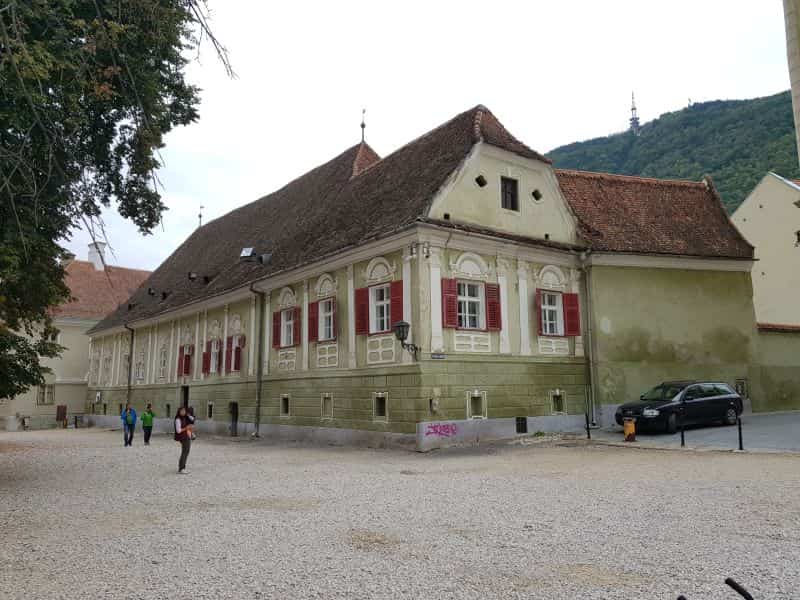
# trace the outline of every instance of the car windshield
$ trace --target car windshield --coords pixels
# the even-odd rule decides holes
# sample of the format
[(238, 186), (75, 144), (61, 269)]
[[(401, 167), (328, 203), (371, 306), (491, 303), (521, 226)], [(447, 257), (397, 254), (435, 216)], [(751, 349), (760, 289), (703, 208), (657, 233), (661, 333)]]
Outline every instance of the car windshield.
[(641, 399), (645, 401), (652, 401), (669, 400), (675, 397), (683, 388), (683, 386), (671, 384), (662, 384), (655, 387), (643, 395)]

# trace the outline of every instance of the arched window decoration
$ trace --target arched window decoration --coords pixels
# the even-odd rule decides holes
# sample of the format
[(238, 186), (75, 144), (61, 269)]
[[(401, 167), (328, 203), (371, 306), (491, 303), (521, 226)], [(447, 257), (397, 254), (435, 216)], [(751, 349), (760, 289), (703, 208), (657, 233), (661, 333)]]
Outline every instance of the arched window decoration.
[(451, 269), (453, 276), (462, 278), (479, 279), (484, 280), (489, 278), (490, 272), (490, 268), (483, 258), (476, 254), (469, 252), (465, 252), (460, 255), (456, 261), (451, 263)]
[(231, 319), (231, 333), (234, 335), (240, 334), (242, 329), (242, 323), (240, 315), (234, 314)]
[(290, 287), (284, 287), (281, 291), (279, 295), (279, 305), (282, 309), (294, 307), (297, 301), (295, 294)]
[(365, 271), (365, 278), (368, 284), (372, 284), (390, 280), (393, 279), (396, 270), (396, 266), (389, 263), (384, 257), (376, 257), (369, 262)]
[(323, 274), (318, 278), (316, 286), (316, 294), (318, 298), (326, 298), (335, 295), (337, 284), (336, 280), (330, 274)]
[(558, 291), (565, 291), (566, 287), (566, 277), (559, 267), (549, 265), (542, 268), (538, 275), (538, 287)]

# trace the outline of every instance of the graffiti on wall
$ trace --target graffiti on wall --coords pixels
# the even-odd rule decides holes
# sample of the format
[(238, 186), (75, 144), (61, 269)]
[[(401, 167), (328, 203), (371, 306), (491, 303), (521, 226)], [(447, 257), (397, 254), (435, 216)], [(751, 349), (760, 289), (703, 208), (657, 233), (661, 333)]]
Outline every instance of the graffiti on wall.
[(449, 437), (457, 435), (458, 431), (457, 425), (454, 423), (432, 423), (427, 425), (425, 432), (425, 436)]

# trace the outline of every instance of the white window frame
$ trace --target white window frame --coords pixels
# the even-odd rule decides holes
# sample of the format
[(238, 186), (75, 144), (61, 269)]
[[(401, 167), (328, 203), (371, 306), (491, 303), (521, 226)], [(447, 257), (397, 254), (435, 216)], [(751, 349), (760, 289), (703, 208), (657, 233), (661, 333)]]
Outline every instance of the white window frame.
[[(567, 400), (565, 391), (561, 389), (550, 390), (550, 396), (551, 414), (556, 415), (564, 415), (568, 414), (567, 407)], [(555, 396), (560, 396), (562, 400), (562, 409), (564, 410), (558, 411), (556, 410), (555, 401)]]
[(241, 338), (241, 334), (236, 334), (232, 336), (231, 350), (232, 354), (230, 364), (231, 362), (231, 372), (240, 372), (242, 366), (240, 363), (237, 368), (237, 366), (235, 363), (235, 349), (240, 348)]
[[(458, 329), (477, 331), (482, 331), (486, 329), (486, 314), (485, 285), (483, 282), (475, 281), (467, 281), (457, 280), (457, 299)], [(477, 304), (478, 308), (477, 315), (477, 325), (473, 327), (466, 324), (462, 321), (462, 318), (466, 319), (469, 315), (465, 309), (468, 304)], [(477, 297), (461, 294), (461, 288), (463, 285), (466, 291), (469, 286), (476, 286), (478, 294)]]
[(294, 323), (294, 308), (281, 310), (281, 332), (280, 336), (281, 348), (294, 347), (294, 327), (299, 324)]
[[(476, 390), (468, 390), (466, 393), (466, 413), (467, 419), (484, 419), (488, 418), (488, 400), (487, 391), (474, 389)], [(482, 401), (482, 413), (477, 415), (472, 413), (472, 399), (475, 397), (480, 397)]]
[[(546, 290), (541, 290), (541, 296), (540, 313), (542, 336), (551, 336), (564, 337), (564, 324), (563, 297), (562, 292), (557, 292)], [(554, 299), (555, 304), (550, 304), (546, 302), (549, 299)]]
[(216, 374), (218, 371), (220, 347), (220, 340), (216, 338), (211, 340), (209, 364), (209, 374)]
[(167, 370), (167, 366), (168, 352), (166, 347), (162, 346), (160, 350), (159, 365), (159, 379), (165, 379)]
[[(377, 285), (369, 287), (369, 304), (370, 334), (385, 333), (389, 333), (392, 327), (391, 302), (391, 287), (389, 283)], [(378, 317), (378, 305), (385, 307), (385, 314), (386, 328), (379, 328)], [(379, 290), (385, 290), (385, 295), (383, 300), (377, 301), (377, 295)]]
[[(382, 422), (388, 422), (389, 418), (389, 397), (388, 392), (373, 392), (373, 421)], [(378, 416), (376, 411), (378, 399), (382, 399), (384, 403), (385, 414), (381, 416)]]
[(145, 361), (141, 360), (136, 362), (135, 369), (135, 377), (134, 377), (136, 381), (140, 381), (144, 380), (144, 362)]
[(336, 333), (334, 330), (335, 321), (334, 316), (336, 308), (335, 305), (335, 300), (332, 296), (318, 301), (318, 340), (322, 342), (336, 340)]
[(44, 384), (37, 387), (36, 404), (42, 406), (47, 405), (51, 405), (55, 403), (55, 386), (52, 384)]
[[(291, 398), (290, 394), (281, 394), (279, 398), (279, 414), (281, 418), (286, 418), (291, 417)], [(284, 403), (284, 399), (286, 402), (286, 412), (283, 411)]]
[[(333, 394), (329, 392), (321, 393), (321, 419), (333, 419), (334, 413)], [(326, 400), (330, 403), (330, 409), (329, 414), (326, 414), (325, 407)]]

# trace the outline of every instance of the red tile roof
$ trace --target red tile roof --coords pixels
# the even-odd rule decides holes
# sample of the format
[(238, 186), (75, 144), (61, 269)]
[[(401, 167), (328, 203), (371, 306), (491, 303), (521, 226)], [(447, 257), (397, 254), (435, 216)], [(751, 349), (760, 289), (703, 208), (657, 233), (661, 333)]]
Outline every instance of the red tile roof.
[(562, 192), (579, 221), (579, 232), (592, 249), (601, 251), (725, 258), (753, 258), (753, 248), (732, 224), (709, 178), (702, 182), (657, 179), (568, 170), (555, 170)]
[(757, 327), (759, 331), (763, 332), (786, 333), (800, 333), (800, 325), (777, 324), (771, 323), (757, 323)]
[(65, 268), (66, 274), (65, 281), (70, 290), (73, 300), (53, 309), (53, 315), (57, 317), (68, 317), (99, 320), (109, 313), (117, 309), (120, 304), (127, 301), (130, 296), (149, 276), (151, 272), (112, 266), (107, 266), (105, 271), (97, 270), (92, 262), (75, 260)]

